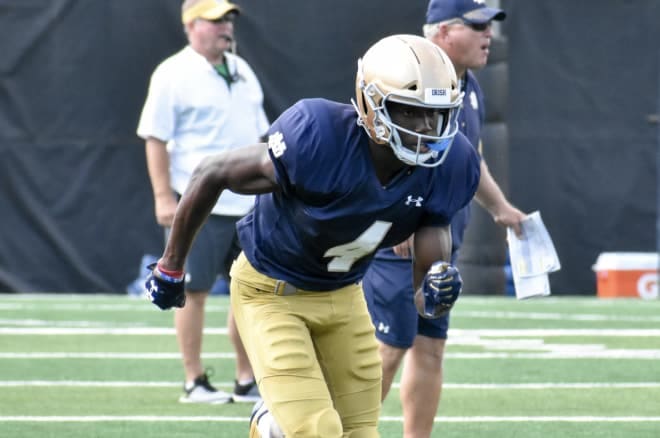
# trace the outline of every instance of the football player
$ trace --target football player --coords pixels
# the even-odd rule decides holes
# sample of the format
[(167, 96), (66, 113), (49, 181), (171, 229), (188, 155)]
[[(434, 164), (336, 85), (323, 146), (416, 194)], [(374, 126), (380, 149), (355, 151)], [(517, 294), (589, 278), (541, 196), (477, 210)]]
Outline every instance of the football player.
[[(360, 282), (376, 249), (394, 246), (415, 232), (413, 276), (417, 307), (422, 316), (434, 319), (449, 311), (458, 297), (462, 283), (457, 269), (448, 263), (451, 252), (450, 222), (455, 213), (471, 200), (479, 182), (479, 160), (475, 151), (458, 131), (458, 115), (462, 97), (453, 66), (443, 51), (426, 39), (411, 35), (394, 35), (376, 42), (358, 63), (354, 106), (321, 99), (302, 99), (283, 113), (271, 126), (268, 144), (258, 144), (212, 156), (198, 166), (177, 210), (166, 249), (147, 281), (152, 301), (162, 309), (183, 304), (180, 283), (187, 253), (196, 234), (223, 190), (258, 195), (253, 211), (237, 224), (242, 251), (231, 270), (231, 306), (252, 365), (266, 409), (257, 409), (256, 420), (269, 410), (285, 436), (330, 438), (343, 436), (376, 437), (381, 403), (381, 360)], [(251, 424), (251, 436), (269, 435), (270, 425)]]
[[(405, 354), (405, 363), (401, 379), (400, 394), (404, 417), (404, 437), (430, 437), (440, 398), (442, 386), (442, 362), (450, 315), (434, 320), (420, 318), (411, 303), (414, 290), (410, 281), (411, 273), (408, 245), (404, 244), (392, 249), (379, 251), (363, 280), (363, 286), (380, 345), (379, 349), (383, 360), (383, 401), (386, 396)], [(430, 0), (424, 32), (426, 37), (445, 51), (454, 64), (464, 96), (459, 121), (460, 129), (475, 147), (481, 148), (481, 128), (485, 118), (483, 94), (475, 77), (469, 69), (483, 68), (487, 62), (491, 37), (491, 22), (505, 19), (505, 12), (499, 9), (486, 7), (485, 3), (469, 0)], [(520, 222), (526, 215), (510, 204), (489, 172), (486, 162), (481, 160), (481, 178), (475, 198), (492, 216), (496, 223), (512, 227), (520, 233)], [(452, 263), (455, 263), (469, 217), (469, 204), (454, 216), (451, 224), (452, 238)]]

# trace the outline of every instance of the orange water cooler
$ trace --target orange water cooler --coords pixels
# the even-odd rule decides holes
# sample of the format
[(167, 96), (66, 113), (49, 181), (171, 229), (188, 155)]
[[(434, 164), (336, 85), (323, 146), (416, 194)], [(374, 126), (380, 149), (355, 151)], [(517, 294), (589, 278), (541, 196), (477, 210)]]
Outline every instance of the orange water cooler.
[(593, 268), (596, 274), (597, 286), (597, 297), (602, 298), (627, 298), (658, 299), (658, 270), (660, 263), (660, 258), (657, 253), (627, 252), (607, 252), (600, 254)]

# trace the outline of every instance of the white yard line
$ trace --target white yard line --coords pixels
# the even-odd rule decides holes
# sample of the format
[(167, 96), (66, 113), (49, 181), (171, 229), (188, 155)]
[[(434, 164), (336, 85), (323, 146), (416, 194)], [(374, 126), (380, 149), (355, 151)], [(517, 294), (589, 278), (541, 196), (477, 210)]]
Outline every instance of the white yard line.
[[(106, 422), (237, 422), (248, 422), (250, 417), (202, 416), (0, 416), (0, 422)], [(609, 422), (627, 423), (650, 422), (660, 422), (660, 416), (621, 416), (617, 417), (605, 416), (524, 416), (501, 417), (495, 416), (477, 416), (471, 417), (459, 416), (451, 417), (435, 417), (434, 421), (440, 423), (465, 423), (484, 422), (491, 423), (514, 422), (571, 422), (588, 423)], [(380, 422), (390, 422), (401, 423), (404, 418), (393, 416), (380, 417)]]
[(450, 339), (453, 336), (474, 336), (511, 337), (515, 338), (520, 337), (572, 337), (576, 336), (601, 337), (660, 337), (660, 329), (639, 329), (631, 328), (629, 329), (449, 329), (448, 335)]
[[(640, 329), (631, 328), (625, 329), (450, 329), (448, 345), (474, 347), (475, 351), (448, 351), (444, 356), (449, 359), (631, 359), (656, 360), (660, 359), (660, 349), (640, 348), (610, 348), (605, 344), (611, 338), (637, 338), (654, 339), (660, 336), (660, 329)], [(174, 327), (54, 327), (8, 327), (0, 328), (0, 335), (13, 336), (97, 336), (101, 335), (118, 336), (175, 336)], [(78, 359), (179, 360), (179, 354), (175, 352), (79, 352), (64, 351), (42, 352), (38, 351), (22, 352), (0, 352), (0, 359)], [(604, 343), (588, 343), (552, 342), (553, 337), (596, 337)], [(202, 356), (208, 359), (234, 359), (234, 354), (230, 352), (209, 352)], [(227, 335), (227, 327), (208, 327), (203, 330), (206, 335)]]
[(553, 351), (538, 353), (507, 353), (503, 352), (499, 353), (494, 352), (476, 353), (445, 353), (443, 357), (454, 359), (637, 359), (656, 360), (660, 359), (660, 350), (640, 349), (635, 350), (621, 349), (611, 349), (599, 351)]
[[(105, 360), (110, 359), (124, 359), (131, 360), (135, 359), (146, 360), (168, 360), (172, 359), (181, 360), (181, 353), (136, 353), (100, 352), (96, 353), (74, 352), (28, 352), (24, 353), (4, 352), (0, 352), (0, 359), (101, 359)], [(215, 353), (202, 353), (202, 357), (206, 359), (235, 359), (235, 353), (223, 352)]]
[[(154, 336), (171, 335), (175, 335), (175, 331), (173, 327), (125, 327), (121, 328), (115, 327), (106, 327), (102, 328), (96, 327), (49, 327), (0, 327), (0, 335), (48, 335), (46, 336), (66, 335), (109, 335), (128, 336), (133, 335), (140, 336), (149, 335)], [(203, 333), (213, 335), (227, 335), (227, 327), (205, 327)]]
[(505, 319), (522, 320), (526, 319), (535, 320), (561, 320), (584, 321), (618, 321), (641, 322), (656, 322), (660, 321), (660, 316), (616, 315), (588, 314), (577, 314), (554, 312), (522, 312), (500, 311), (465, 311), (455, 310), (451, 314), (463, 317), (493, 319)]
[[(651, 389), (660, 388), (660, 382), (632, 382), (604, 383), (594, 382), (592, 383), (533, 383), (511, 384), (477, 384), (443, 383), (443, 389), (468, 389), (489, 390), (493, 389), (498, 390), (502, 389), (513, 390), (536, 390), (559, 389)], [(399, 388), (399, 383), (394, 383), (393, 387)]]
[[(456, 337), (511, 337), (515, 338), (522, 337), (575, 337), (579, 336), (592, 337), (660, 337), (660, 329), (640, 329), (630, 328), (628, 329), (449, 329), (449, 338)], [(48, 327), (0, 327), (0, 335), (118, 335), (122, 336), (131, 335), (171, 335), (175, 333), (173, 327), (63, 327), (52, 326)], [(205, 334), (218, 334), (227, 335), (226, 327), (206, 327), (204, 330)]]
[[(0, 310), (24, 311), (37, 310), (43, 310), (44, 308), (55, 311), (82, 311), (87, 312), (91, 311), (106, 312), (134, 312), (151, 313), (158, 312), (156, 308), (148, 302), (136, 299), (134, 303), (122, 303), (114, 304), (87, 302), (86, 303), (78, 302), (73, 302), (69, 303), (63, 302), (46, 302), (42, 301), (36, 302), (22, 303), (0, 302)], [(229, 308), (228, 301), (226, 305), (210, 304), (204, 308), (208, 312), (226, 312)]]
[[(505, 383), (497, 384), (446, 383), (442, 385), (444, 389), (468, 389), (491, 390), (512, 389), (529, 390), (564, 389), (651, 389), (660, 388), (660, 382), (628, 382), (608, 383), (594, 382), (588, 383), (535, 383), (509, 384)], [(61, 387), (108, 388), (160, 388), (181, 387), (181, 382), (174, 382), (156, 381), (152, 382), (144, 381), (102, 381), (30, 380), (23, 381), (0, 381), (0, 387)], [(214, 382), (218, 387), (231, 387), (235, 383), (227, 381), (228, 382)], [(393, 387), (398, 388), (400, 383), (394, 383)]]
[[(640, 349), (636, 350), (618, 349), (606, 350), (599, 351), (561, 351), (563, 350), (537, 353), (476, 352), (472, 353), (445, 353), (444, 357), (448, 359), (473, 359), (477, 360), (486, 359), (581, 359), (635, 359), (656, 360), (660, 359), (660, 350)], [(109, 352), (92, 353), (78, 352), (0, 352), (0, 359), (100, 359), (105, 360), (109, 359), (124, 360), (180, 360), (180, 353), (131, 353)], [(221, 353), (203, 353), (202, 357), (206, 359), (235, 359), (235, 353)]]

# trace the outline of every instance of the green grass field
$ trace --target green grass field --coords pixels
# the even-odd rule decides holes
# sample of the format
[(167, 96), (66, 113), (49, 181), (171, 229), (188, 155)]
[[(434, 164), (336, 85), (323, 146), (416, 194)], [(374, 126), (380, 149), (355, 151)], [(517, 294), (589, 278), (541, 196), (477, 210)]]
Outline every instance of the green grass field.
[[(620, 300), (562, 297), (521, 301), (506, 297), (462, 297), (454, 309), (445, 362), (445, 386), (433, 436), (443, 437), (660, 437), (660, 301)], [(90, 295), (0, 295), (0, 438), (178, 437), (247, 437), (250, 404), (182, 405), (177, 400), (180, 394), (182, 373), (170, 312), (160, 312), (151, 303), (126, 296)], [(215, 369), (213, 380), (222, 390), (232, 389), (233, 355), (226, 333), (225, 324), (228, 299), (218, 295), (209, 301), (204, 350), (205, 363)], [(383, 407), (380, 428), (382, 437), (401, 437), (402, 424), (397, 384)]]

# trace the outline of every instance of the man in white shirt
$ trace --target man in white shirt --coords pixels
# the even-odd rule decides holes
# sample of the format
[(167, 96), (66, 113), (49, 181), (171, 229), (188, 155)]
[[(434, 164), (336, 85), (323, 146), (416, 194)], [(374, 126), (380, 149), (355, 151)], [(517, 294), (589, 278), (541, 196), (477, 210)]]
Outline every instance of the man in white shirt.
[[(269, 124), (263, 109), (263, 93), (258, 79), (245, 60), (230, 52), (234, 42), (233, 21), (240, 12), (237, 6), (224, 0), (184, 0), (182, 7), (182, 19), (189, 44), (180, 51), (163, 61), (153, 73), (137, 132), (146, 142), (147, 165), (154, 195), (156, 220), (167, 232), (172, 223), (179, 198), (185, 191), (195, 167), (206, 156), (247, 144), (256, 143), (267, 131)], [(226, 191), (213, 208), (211, 218), (201, 230), (187, 260), (186, 306), (175, 311), (175, 327), (185, 373), (184, 393), (180, 402), (200, 403), (255, 402), (259, 396), (253, 373), (230, 312), (228, 318), (229, 335), (236, 351), (236, 380), (233, 394), (217, 390), (210, 383), (201, 361), (201, 353), (205, 303), (217, 275), (226, 275), (238, 251), (235, 223), (253, 208), (253, 196), (239, 195)]]

